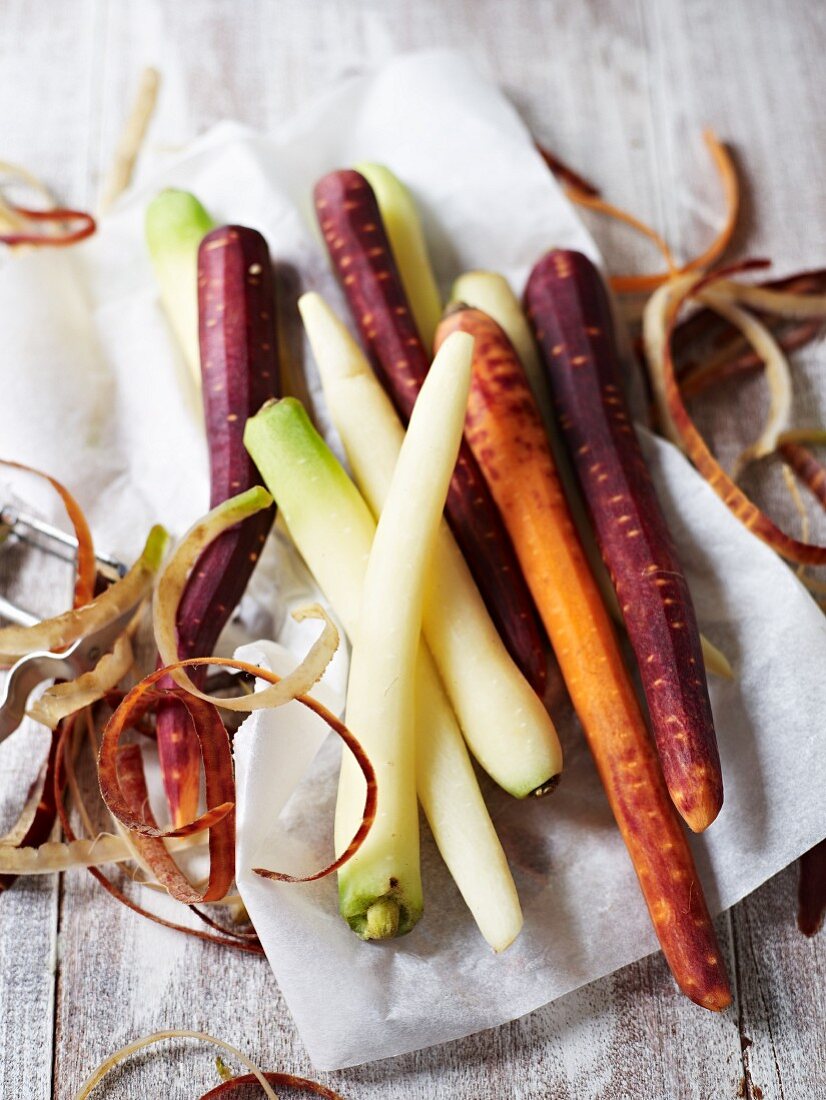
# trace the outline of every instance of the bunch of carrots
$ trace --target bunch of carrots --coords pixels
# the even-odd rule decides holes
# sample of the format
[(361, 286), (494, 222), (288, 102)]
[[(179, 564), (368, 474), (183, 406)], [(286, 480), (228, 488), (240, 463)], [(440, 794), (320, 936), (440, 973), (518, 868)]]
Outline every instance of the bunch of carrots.
[[(516, 799), (548, 796), (560, 780), (563, 756), (548, 708), (548, 640), (585, 735), (665, 956), (681, 989), (706, 1009), (721, 1010), (732, 999), (725, 968), (682, 821), (697, 833), (711, 826), (723, 804), (723, 785), (705, 669), (729, 673), (724, 659), (700, 633), (683, 571), (630, 418), (610, 298), (598, 269), (581, 253), (556, 250), (538, 259), (520, 302), (504, 278), (492, 272), (466, 272), (455, 283), (446, 309), (433, 275), (415, 205), (404, 185), (384, 166), (368, 164), (326, 175), (314, 189), (317, 220), (361, 343), (317, 293), (305, 294), (298, 304), (331, 417), (346, 450), (349, 472), (339, 463), (297, 398), (281, 395), (283, 364), (268, 246), (255, 229), (215, 225), (195, 197), (166, 191), (148, 208), (147, 240), (170, 322), (203, 396), (211, 469), (211, 508), (161, 566), (164, 533), (155, 531), (129, 575), (95, 597), (94, 550), (82, 513), (60, 485), (80, 543), (75, 609), (35, 627), (0, 629), (0, 653), (7, 662), (35, 649), (66, 645), (140, 593), (152, 595), (158, 668), (125, 693), (120, 686), (134, 664), (128, 641), (84, 679), (47, 692), (38, 713), (55, 731), (44, 800), (0, 862), (6, 875), (88, 866), (114, 894), (143, 913), (100, 868), (131, 859), (180, 902), (242, 906), (234, 893), (234, 798), (231, 745), (222, 711), (243, 713), (297, 699), (331, 725), (345, 743), (336, 816), (336, 857), (329, 866), (300, 880), (261, 867), (258, 874), (299, 882), (338, 872), (341, 914), (362, 939), (387, 939), (411, 931), (425, 910), (419, 867), (418, 806), (484, 938), (498, 952), (513, 942), (523, 924), (518, 895), (470, 758)], [(799, 567), (826, 564), (826, 550), (784, 534), (720, 467), (692, 420), (685, 402), (725, 378), (765, 368), (772, 397), (767, 423), (739, 466), (777, 452), (825, 507), (826, 472), (807, 446), (824, 438), (791, 429), (789, 351), (815, 337), (826, 314), (822, 272), (755, 287), (732, 278), (752, 264), (707, 273), (730, 241), (738, 206), (737, 178), (723, 147), (711, 140), (729, 206), (725, 229), (707, 252), (682, 268), (653, 230), (601, 200), (594, 189), (546, 154), (575, 202), (630, 222), (663, 252), (667, 272), (612, 279), (618, 293), (653, 292), (644, 310), (642, 344), (658, 423), (750, 530)], [(339, 641), (337, 628), (322, 607), (306, 611), (323, 622), (321, 637), (287, 678), (212, 655), (221, 630), (241, 597), (274, 521), (275, 508), (353, 645), (345, 726), (310, 696)], [(71, 747), (83, 730), (95, 744), (92, 708), (103, 701), (112, 711), (98, 746), (101, 798), (122, 829), (119, 835), (75, 837), (65, 804), (66, 786), (79, 798)], [(171, 822), (162, 828), (151, 813), (140, 743), (121, 743), (127, 729), (156, 739)], [(237, 668), (269, 686), (230, 697), (216, 692), (214, 666)], [(226, 927), (195, 908), (212, 929), (197, 934), (248, 950), (260, 950), (253, 933)], [(209, 878), (193, 883), (174, 859), (178, 848), (208, 847)], [(627, 635), (648, 713), (647, 722), (620, 646), (619, 629)], [(685, 352), (709, 334), (718, 341), (712, 358), (687, 362)], [(811, 925), (823, 900), (822, 876), (807, 881)], [(66, 844), (44, 844), (55, 809), (64, 824)], [(201, 771), (206, 778), (206, 808), (200, 806)]]
[[(428, 344), (442, 351), (459, 332), (474, 337), (465, 440), (491, 493), (557, 659), (639, 879), (658, 936), (679, 984), (695, 1001), (717, 1010), (729, 1002), (728, 984), (698, 876), (671, 800), (695, 830), (712, 822), (722, 804), (722, 785), (698, 632), (690, 598), (632, 428), (622, 392), (610, 310), (599, 274), (583, 255), (551, 252), (536, 267), (526, 287), (527, 322), (506, 282), (493, 274), (474, 273), (459, 280), (449, 312), (414, 310), (413, 302), (439, 301), (405, 191), (384, 169), (332, 173), (316, 187), (316, 207), (327, 246), (367, 352), (401, 416), (407, 417), (428, 375)], [(609, 616), (588, 563), (557, 469), (543, 417), (525, 363), (541, 396), (552, 386), (561, 416), (560, 425), (638, 661), (662, 765), (657, 759)], [(336, 427), (342, 428), (325, 376), (348, 357), (348, 375), (365, 377), (370, 367), (339, 331), (340, 351), (322, 350), (316, 322), (304, 313)], [(353, 465), (357, 479), (369, 461), (364, 453)], [(362, 406), (362, 431), (372, 432), (369, 411)], [(544, 364), (539, 361), (528, 324), (532, 326)], [(350, 456), (352, 432), (342, 436)]]

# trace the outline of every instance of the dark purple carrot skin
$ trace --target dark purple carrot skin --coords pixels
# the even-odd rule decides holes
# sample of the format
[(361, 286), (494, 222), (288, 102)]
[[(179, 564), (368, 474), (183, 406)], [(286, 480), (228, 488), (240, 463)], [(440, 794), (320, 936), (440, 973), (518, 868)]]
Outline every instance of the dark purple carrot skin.
[(798, 918), (798, 927), (805, 936), (814, 936), (821, 929), (826, 911), (826, 839), (801, 856), (800, 863), (798, 898), (799, 903)]
[[(198, 260), (199, 333), (205, 422), (210, 464), (210, 508), (262, 481), (243, 444), (244, 422), (278, 392), (278, 351), (272, 269), (267, 243), (258, 231), (240, 226), (223, 226), (208, 233), (200, 245)], [(220, 536), (200, 557), (183, 593), (177, 619), (179, 659), (212, 655), (219, 635), (240, 600), (274, 521), (274, 508), (258, 514)], [(176, 824), (196, 817), (199, 792), (200, 750), (184, 707), (172, 702), (159, 709), (157, 720), (158, 747), (168, 804)]]
[[(372, 188), (364, 177), (352, 170), (333, 171), (318, 182), (314, 192), (316, 212), (333, 266), (341, 283), (352, 314), (374, 368), (405, 424), (430, 366), (430, 357), (422, 343), (400, 278)], [(547, 649), (538, 617), (512, 545), (485, 480), (467, 442), (463, 441), (447, 499), (446, 516), (493, 620), (515, 662), (538, 694), (543, 695), (547, 677)]]
[(703, 831), (718, 814), (724, 800), (721, 770), (696, 618), (688, 587), (631, 420), (623, 392), (609, 301), (599, 272), (583, 254), (557, 250), (544, 256), (532, 270), (525, 292), (526, 309), (547, 369), (562, 435), (578, 477), (603, 558), (611, 576), (638, 665), (664, 776), (671, 796), (679, 812), (694, 831)]

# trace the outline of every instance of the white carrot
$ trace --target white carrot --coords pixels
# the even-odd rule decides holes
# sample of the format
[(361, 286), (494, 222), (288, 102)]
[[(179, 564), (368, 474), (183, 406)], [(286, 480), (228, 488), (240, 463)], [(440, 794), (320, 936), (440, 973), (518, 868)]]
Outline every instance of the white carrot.
[[(299, 401), (287, 399), (269, 405), (247, 423), (246, 444), (275, 498), (290, 535), (351, 639), (355, 637), (367, 562), (377, 525), (361, 495), (310, 421)], [(522, 926), (522, 913), (507, 861), (487, 810), (465, 744), (426, 643), (419, 646), (415, 691), (416, 780), (418, 795), (440, 853), (489, 945), (499, 952), (512, 942)]]
[[(498, 784), (519, 798), (554, 787), (563, 763), (558, 737), (546, 709), (506, 651), (446, 522), (441, 523), (438, 531), (424, 610), (424, 631), (467, 742), (476, 759)], [(405, 431), (356, 342), (318, 294), (303, 295), (299, 305), (322, 380), (331, 417), (341, 437), (357, 484), (375, 515), (383, 512)]]

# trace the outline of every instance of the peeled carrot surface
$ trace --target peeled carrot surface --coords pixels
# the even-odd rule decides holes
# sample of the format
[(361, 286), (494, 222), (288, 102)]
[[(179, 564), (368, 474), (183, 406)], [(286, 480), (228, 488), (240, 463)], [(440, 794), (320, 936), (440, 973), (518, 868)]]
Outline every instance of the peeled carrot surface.
[(684, 834), (672, 804), (608, 616), (586, 562), (555, 469), (542, 422), (521, 365), (502, 330), (481, 312), (462, 308), (443, 319), (436, 336), (437, 347), (452, 331), (468, 331), (476, 340), (466, 434), (499, 506), (558, 660), (616, 820), (634, 866), (658, 939), (678, 985), (693, 1001), (711, 1010), (721, 1010), (731, 1002), (730, 988), (699, 878)]
[(723, 783), (697, 622), (688, 586), (632, 423), (622, 388), (610, 306), (599, 272), (582, 253), (558, 250), (548, 253), (534, 266), (525, 291), (527, 312), (544, 359), (562, 431), (620, 607), (639, 670), (665, 780), (678, 811), (694, 831), (702, 831), (715, 819), (723, 803)]

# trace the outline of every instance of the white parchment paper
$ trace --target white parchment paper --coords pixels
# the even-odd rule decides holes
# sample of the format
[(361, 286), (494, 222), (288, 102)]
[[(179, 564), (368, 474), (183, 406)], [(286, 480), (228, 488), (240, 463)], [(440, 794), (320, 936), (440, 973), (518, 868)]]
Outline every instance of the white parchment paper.
[[(205, 509), (209, 490), (197, 398), (159, 308), (141, 232), (145, 203), (163, 185), (195, 190), (217, 219), (250, 224), (264, 232), (275, 258), (299, 270), (305, 289), (316, 288), (342, 307), (312, 221), (311, 186), (322, 173), (366, 158), (385, 162), (407, 181), (418, 199), (442, 284), (472, 266), (499, 269), (520, 291), (532, 263), (550, 246), (578, 247), (598, 259), (596, 249), (537, 155), (515, 111), (461, 56), (439, 51), (405, 57), (332, 89), (275, 135), (261, 136), (229, 123), (218, 126), (173, 160), (151, 169), (81, 249), (15, 257), (0, 269), (2, 452), (60, 475), (84, 501), (100, 544), (131, 559), (155, 520), (180, 533)], [(574, 719), (559, 716), (567, 760), (564, 780), (552, 798), (525, 805), (484, 784), (525, 908), (525, 929), (513, 948), (497, 958), (485, 946), (427, 835), (423, 846), (426, 916), (409, 936), (386, 946), (363, 945), (337, 916), (335, 882), (279, 886), (250, 874), (252, 865), (305, 873), (329, 860), (338, 746), (298, 704), (254, 715), (236, 738), (239, 886), (310, 1054), (317, 1067), (329, 1070), (438, 1043), (510, 1020), (657, 948), (636, 882)], [(711, 684), (726, 784), (726, 802), (719, 820), (694, 846), (714, 910), (736, 902), (826, 834), (826, 762), (820, 745), (826, 708), (826, 621), (792, 573), (737, 522), (685, 460), (671, 446), (646, 436), (644, 443), (688, 573), (702, 628), (731, 658), (737, 679)], [(273, 539), (243, 606), (248, 637), (270, 638), (243, 651), (277, 669), (304, 650), (316, 626), (293, 624), (284, 612), (313, 593), (310, 583), (282, 537)], [(340, 710), (347, 673), (343, 651), (318, 689), (325, 703)], [(267, 1005), (250, 1005), (250, 1015), (266, 1019)], [(32, 487), (38, 506), (49, 509), (52, 502)]]

